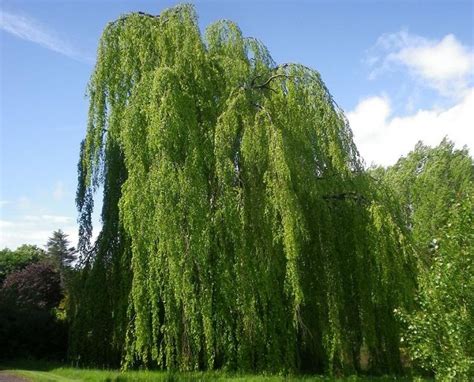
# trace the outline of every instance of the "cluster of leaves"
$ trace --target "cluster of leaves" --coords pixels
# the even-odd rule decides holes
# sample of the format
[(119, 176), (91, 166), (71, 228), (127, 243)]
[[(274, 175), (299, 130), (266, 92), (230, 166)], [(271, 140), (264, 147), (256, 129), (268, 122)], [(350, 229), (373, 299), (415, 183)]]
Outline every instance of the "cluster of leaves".
[(418, 293), (416, 297), (416, 310), (409, 312), (401, 310), (399, 314), (405, 328), (404, 341), (413, 360), (425, 369), (435, 373), (437, 378), (449, 380), (456, 379), (467, 379), (474, 374), (474, 267), (474, 175), (472, 159), (466, 150), (455, 150), (451, 142), (444, 140), (437, 148), (430, 148), (420, 144), (405, 158), (399, 161), (396, 166), (389, 168), (385, 176), (398, 196), (406, 210), (406, 223), (411, 229), (417, 251), (420, 255)]
[[(140, 13), (126, 15), (107, 26), (100, 41), (96, 66), (89, 85), (90, 108), (87, 135), (81, 147), (77, 200), (80, 216), (80, 246), (83, 267), (74, 284), (69, 303), (69, 317), (71, 321), (70, 354), (75, 360), (99, 364), (121, 363), (124, 368), (140, 366), (182, 370), (223, 368), (280, 371), (284, 370), (333, 371), (361, 369), (361, 348), (370, 356), (369, 365), (373, 370), (396, 371), (400, 368), (398, 323), (392, 309), (411, 304), (414, 280), (402, 215), (394, 206), (389, 193), (364, 172), (347, 122), (316, 71), (297, 64), (276, 65), (264, 45), (252, 38), (246, 38), (233, 22), (221, 21), (209, 26), (202, 38), (193, 6), (183, 5), (165, 11), (158, 17)], [(96, 243), (91, 246), (93, 195), (98, 186), (103, 186), (103, 228)]]

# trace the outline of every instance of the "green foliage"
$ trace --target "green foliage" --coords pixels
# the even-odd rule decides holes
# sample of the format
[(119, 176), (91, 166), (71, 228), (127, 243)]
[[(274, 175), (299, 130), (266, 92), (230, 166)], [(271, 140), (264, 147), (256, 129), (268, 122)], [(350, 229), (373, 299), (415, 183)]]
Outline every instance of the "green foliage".
[[(164, 11), (159, 17), (139, 13), (127, 15), (108, 25), (101, 38), (96, 66), (89, 85), (90, 108), (87, 135), (81, 147), (77, 201), (80, 217), (80, 246), (83, 268), (74, 283), (70, 297), (68, 315), (71, 321), (70, 357), (83, 363), (110, 364), (121, 362), (124, 368), (142, 366), (186, 370), (225, 368), (243, 370), (289, 371), (339, 371), (360, 369), (361, 347), (367, 350), (371, 370), (400, 371), (398, 323), (393, 316), (393, 308), (410, 304), (414, 284), (407, 235), (401, 215), (387, 190), (364, 172), (347, 122), (316, 71), (297, 64), (276, 65), (265, 47), (257, 40), (245, 37), (234, 23), (222, 20), (208, 27), (202, 39), (193, 6), (183, 5)], [(102, 185), (104, 190), (102, 215), (103, 227), (96, 244), (90, 244), (93, 194)]]
[(6, 277), (11, 273), (18, 271), (24, 268), (28, 265), (39, 261), (45, 258), (45, 252), (41, 249), (34, 245), (29, 245), (25, 244), (20, 246), (15, 250), (11, 250), (7, 248), (0, 250), (0, 287)]
[(407, 223), (411, 228), (420, 257), (419, 289), (416, 300), (416, 310), (409, 312), (400, 310), (400, 316), (405, 328), (405, 343), (408, 347), (412, 358), (424, 368), (435, 373), (438, 380), (467, 380), (474, 375), (474, 348), (473, 343), (474, 329), (474, 267), (474, 182), (473, 163), (466, 150), (454, 150), (452, 144), (445, 139), (437, 148), (430, 148), (418, 144), (414, 151), (388, 171), (387, 177), (408, 208)]
[(417, 300), (418, 309), (410, 315), (401, 315), (407, 327), (406, 340), (410, 348), (412, 357), (428, 370), (432, 370), (440, 380), (463, 379), (467, 380), (474, 375), (474, 347), (472, 339), (474, 338), (474, 263), (473, 259), (474, 247), (474, 212), (473, 194), (466, 195), (453, 206), (447, 226), (441, 231), (439, 238), (433, 240), (433, 261), (428, 270), (421, 272), (420, 277), (420, 288)]
[(466, 149), (460, 150), (454, 149), (454, 144), (445, 138), (438, 147), (432, 148), (424, 145), (420, 142), (408, 156), (399, 160), (396, 165), (388, 169), (385, 175), (385, 180), (389, 183), (389, 187), (396, 193), (396, 198), (405, 210), (406, 225), (410, 228), (418, 252), (422, 255), (425, 262), (429, 263), (433, 239), (438, 237), (438, 230), (443, 229), (447, 225), (450, 208), (455, 203), (471, 188), (474, 181), (473, 162)]

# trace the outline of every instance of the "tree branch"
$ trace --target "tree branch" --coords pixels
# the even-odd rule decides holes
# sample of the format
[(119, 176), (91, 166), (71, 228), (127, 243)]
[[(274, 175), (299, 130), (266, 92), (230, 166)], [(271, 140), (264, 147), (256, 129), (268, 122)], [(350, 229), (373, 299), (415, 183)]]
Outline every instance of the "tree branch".
[(276, 78), (283, 77), (287, 78), (288, 79), (291, 77), (285, 74), (275, 74), (269, 78), (263, 83), (259, 85), (255, 85), (254, 88), (257, 89), (262, 88), (266, 88), (271, 81)]

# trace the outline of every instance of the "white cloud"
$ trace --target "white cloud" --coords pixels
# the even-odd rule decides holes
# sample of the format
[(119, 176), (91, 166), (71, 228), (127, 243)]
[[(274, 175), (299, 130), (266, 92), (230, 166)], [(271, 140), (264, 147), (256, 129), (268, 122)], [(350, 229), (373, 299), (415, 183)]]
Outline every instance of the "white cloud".
[[(54, 231), (60, 229), (66, 233), (72, 246), (77, 246), (78, 242), (78, 226), (75, 213), (72, 211), (63, 213), (49, 210), (43, 205), (39, 205), (25, 196), (23, 196), (10, 203), (14, 206), (6, 211), (0, 211), (0, 249), (6, 247), (13, 249), (23, 244), (31, 244), (43, 247)], [(100, 208), (99, 211), (94, 211), (92, 218), (94, 228), (93, 232), (92, 241), (96, 240), (98, 235), (102, 228), (100, 220)]]
[(373, 67), (370, 77), (374, 78), (384, 71), (405, 68), (422, 84), (436, 90), (442, 95), (460, 99), (464, 97), (474, 80), (474, 49), (461, 44), (452, 33), (445, 36), (440, 40), (433, 40), (411, 34), (403, 30), (397, 33), (382, 35), (377, 41), (374, 47), (369, 50), (368, 64)]
[(0, 19), (0, 29), (17, 37), (40, 45), (50, 50), (80, 61), (90, 62), (91, 58), (81, 53), (65, 41), (56, 36), (55, 33), (49, 30), (37, 21), (29, 17), (1, 10)]
[(64, 197), (65, 193), (64, 184), (62, 181), (57, 181), (59, 182), (56, 182), (53, 192), (53, 196), (55, 200), (59, 201), (60, 200)]
[(4, 229), (5, 228), (12, 227), (13, 225), (14, 224), (8, 221), (2, 220), (0, 220), (0, 228)]
[(471, 88), (460, 102), (449, 108), (420, 110), (410, 115), (401, 117), (392, 115), (390, 103), (390, 99), (386, 96), (377, 96), (364, 99), (347, 115), (354, 134), (354, 139), (362, 156), (368, 164), (393, 165), (401, 155), (405, 155), (412, 150), (415, 144), (420, 140), (429, 145), (438, 145), (445, 135), (459, 147), (468, 146), (469, 150), (474, 151), (474, 88)]
[(7, 247), (13, 249), (23, 244), (34, 244), (43, 247), (54, 230), (61, 228), (65, 233), (69, 235), (68, 239), (70, 240), (71, 245), (77, 245), (77, 240), (78, 236), (77, 227), (73, 218), (64, 216), (48, 215), (27, 215), (14, 220), (4, 220), (0, 221), (0, 248)]

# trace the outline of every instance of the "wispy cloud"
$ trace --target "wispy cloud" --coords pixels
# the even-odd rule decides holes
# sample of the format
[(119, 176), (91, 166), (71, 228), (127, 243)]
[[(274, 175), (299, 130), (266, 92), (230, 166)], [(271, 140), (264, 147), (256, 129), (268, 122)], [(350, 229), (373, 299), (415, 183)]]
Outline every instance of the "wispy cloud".
[(0, 200), (0, 208), (1, 208), (6, 205), (10, 204), (10, 201), (6, 200)]
[(86, 62), (92, 62), (92, 58), (76, 49), (69, 43), (57, 37), (55, 33), (31, 17), (1, 10), (0, 19), (0, 29), (17, 37), (40, 45), (50, 50), (79, 61)]
[(22, 196), (18, 198), (17, 203), (17, 207), (22, 210), (25, 210), (31, 208), (31, 199), (25, 196)]
[(473, 48), (462, 44), (454, 35), (449, 34), (438, 40), (429, 39), (412, 34), (405, 30), (394, 33), (387, 33), (382, 35), (368, 52), (367, 63), (373, 68), (370, 75), (372, 79), (389, 70), (406, 69), (418, 83), (436, 90), (442, 95), (460, 99), (464, 97), (474, 81), (474, 52)]
[(73, 223), (74, 219), (68, 216), (56, 215), (50, 215), (44, 214), (42, 215), (25, 215), (23, 218), (24, 221), (33, 222), (41, 221), (48, 224), (52, 223), (53, 224), (62, 224)]

